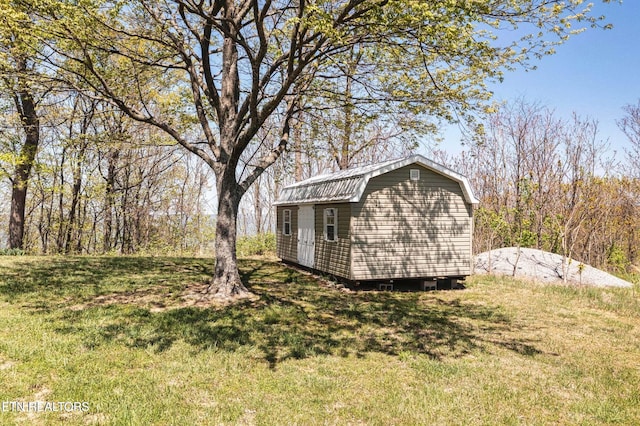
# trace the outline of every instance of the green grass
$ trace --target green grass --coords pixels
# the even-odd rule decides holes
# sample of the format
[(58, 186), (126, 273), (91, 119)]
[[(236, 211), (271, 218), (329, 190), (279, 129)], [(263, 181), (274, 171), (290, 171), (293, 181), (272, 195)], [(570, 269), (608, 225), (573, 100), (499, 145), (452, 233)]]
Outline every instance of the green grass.
[(183, 295), (202, 287), (214, 264), (211, 259), (119, 257), (4, 257), (0, 259), (0, 401), (65, 401), (90, 403), (88, 412), (0, 412), (0, 424), (132, 424), (136, 425), (237, 424), (277, 425), (352, 424), (382, 425), (451, 424), (640, 424), (640, 302), (637, 289), (594, 289), (534, 284), (505, 278), (473, 277), (463, 291), (415, 292), (342, 292), (268, 259), (243, 259), (241, 269), (245, 282), (261, 299), (223, 308), (203, 307)]

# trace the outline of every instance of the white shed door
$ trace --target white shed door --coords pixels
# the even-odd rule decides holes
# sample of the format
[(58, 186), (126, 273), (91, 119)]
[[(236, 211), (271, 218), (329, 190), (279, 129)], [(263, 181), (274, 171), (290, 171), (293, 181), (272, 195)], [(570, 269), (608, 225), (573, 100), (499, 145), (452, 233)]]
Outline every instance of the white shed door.
[(298, 261), (299, 264), (307, 267), (314, 268), (315, 235), (315, 218), (313, 206), (301, 206), (298, 211), (298, 241), (297, 245)]

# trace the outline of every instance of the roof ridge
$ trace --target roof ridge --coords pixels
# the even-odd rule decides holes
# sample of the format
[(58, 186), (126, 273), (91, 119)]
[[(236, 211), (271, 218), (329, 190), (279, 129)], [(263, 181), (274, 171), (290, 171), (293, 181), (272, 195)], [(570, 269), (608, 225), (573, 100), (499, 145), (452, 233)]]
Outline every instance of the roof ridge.
[(461, 185), (465, 198), (470, 204), (477, 204), (478, 200), (474, 197), (470, 186), (466, 177), (419, 154), (414, 154), (407, 156), (355, 168), (341, 170), (331, 173), (318, 175), (284, 187), (274, 205), (278, 205), (294, 203), (345, 202), (355, 202), (359, 201), (370, 179), (408, 165), (418, 163), (431, 170), (457, 182)]
[[(335, 171), (327, 173), (324, 172), (320, 174), (310, 177), (301, 181), (286, 185), (286, 187), (296, 187), (308, 185), (320, 182), (334, 181), (352, 178), (365, 174), (380, 167), (392, 164), (396, 162), (403, 161), (413, 156), (412, 154), (408, 156), (400, 157), (393, 159), (375, 163)], [(334, 178), (330, 178), (333, 176), (337, 176)]]

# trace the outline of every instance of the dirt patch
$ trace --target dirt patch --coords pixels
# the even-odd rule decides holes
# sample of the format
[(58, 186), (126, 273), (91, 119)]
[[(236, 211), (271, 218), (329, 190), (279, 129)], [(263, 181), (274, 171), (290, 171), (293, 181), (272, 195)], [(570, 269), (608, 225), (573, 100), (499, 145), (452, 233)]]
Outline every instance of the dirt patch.
[(106, 306), (116, 304), (130, 304), (143, 307), (147, 307), (151, 306), (155, 308), (159, 308), (164, 307), (165, 303), (171, 299), (171, 292), (167, 292), (166, 288), (161, 286), (153, 286), (148, 288), (122, 292), (117, 292), (98, 296), (84, 303), (76, 304), (69, 307), (70, 310), (77, 311), (93, 307)]
[(247, 300), (256, 301), (260, 297), (252, 293), (244, 294), (239, 296), (235, 296), (222, 298), (217, 295), (208, 294), (207, 290), (210, 284), (204, 283), (189, 286), (184, 290), (180, 296), (181, 301), (181, 307), (200, 307), (202, 308), (215, 306), (220, 307), (229, 305), (242, 300)]
[[(121, 305), (132, 305), (143, 308), (147, 308), (152, 312), (161, 312), (169, 310), (190, 307), (200, 307), (200, 308), (225, 306), (238, 300), (237, 298), (221, 299), (211, 295), (207, 294), (208, 283), (189, 283), (178, 293), (170, 290), (163, 286), (154, 286), (146, 288), (123, 292), (117, 292), (98, 296), (86, 302), (72, 305), (68, 309), (78, 311), (93, 307), (107, 306), (116, 304)], [(251, 294), (244, 298), (251, 300), (256, 299), (259, 297)]]
[(16, 363), (12, 361), (4, 360), (0, 359), (0, 371), (8, 370), (12, 368), (15, 364)]

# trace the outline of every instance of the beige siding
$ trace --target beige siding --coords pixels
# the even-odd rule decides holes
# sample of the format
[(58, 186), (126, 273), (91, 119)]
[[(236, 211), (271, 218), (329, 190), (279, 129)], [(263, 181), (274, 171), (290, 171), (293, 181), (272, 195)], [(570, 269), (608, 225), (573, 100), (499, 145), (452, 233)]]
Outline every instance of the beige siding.
[[(298, 219), (298, 206), (279, 206), (276, 208), (277, 220), (276, 233), (277, 255), (280, 259), (293, 262), (297, 262)], [(291, 235), (287, 236), (283, 235), (283, 210), (291, 210)]]
[[(340, 204), (324, 204), (315, 206), (315, 269), (339, 277), (350, 279), (349, 269), (350, 263), (350, 226), (351, 204), (347, 203)], [(324, 237), (324, 208), (337, 208), (337, 218), (338, 242), (326, 241)]]
[[(471, 260), (472, 206), (466, 203), (459, 184), (443, 176), (417, 165), (410, 165), (371, 179), (360, 202), (353, 205), (351, 257), (351, 279), (356, 280), (470, 275), (471, 271)], [(420, 181), (411, 181), (409, 169), (420, 168)]]

